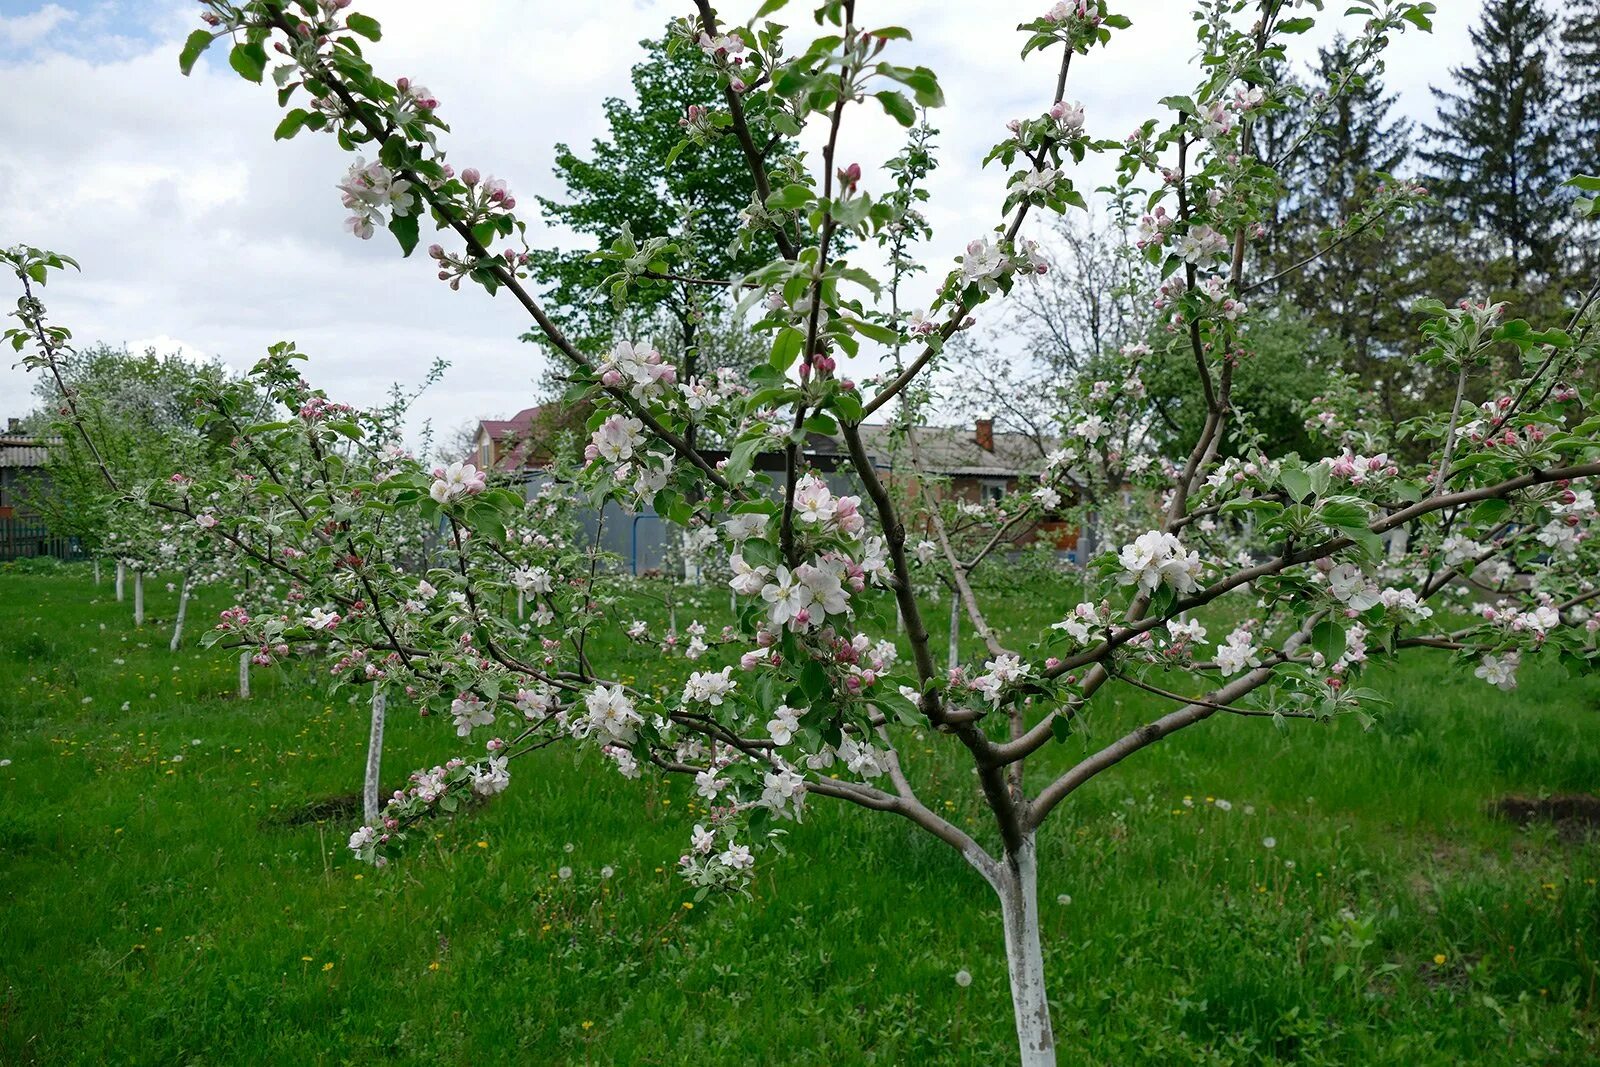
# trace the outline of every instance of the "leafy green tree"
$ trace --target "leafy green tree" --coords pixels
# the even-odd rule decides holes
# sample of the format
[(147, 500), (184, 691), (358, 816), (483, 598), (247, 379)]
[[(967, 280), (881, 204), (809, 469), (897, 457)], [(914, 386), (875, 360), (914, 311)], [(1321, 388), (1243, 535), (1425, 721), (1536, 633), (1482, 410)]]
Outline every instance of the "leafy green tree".
[[(770, 261), (777, 252), (769, 237), (728, 245), (709, 235), (735, 232), (739, 213), (754, 201), (755, 190), (736, 139), (715, 127), (685, 143), (685, 125), (690, 108), (725, 109), (717, 77), (701, 61), (697, 49), (672, 50), (671, 35), (642, 42), (648, 56), (632, 69), (633, 101), (612, 97), (603, 103), (610, 134), (594, 141), (587, 160), (565, 144), (557, 144), (555, 172), (567, 191), (564, 199), (539, 197), (544, 217), (608, 248), (626, 230), (641, 246), (652, 239), (669, 239), (677, 250), (672, 270), (655, 273), (726, 280)], [(536, 252), (533, 263), (555, 317), (580, 345), (590, 350), (606, 349), (617, 336), (652, 340), (665, 353), (672, 352), (686, 382), (707, 368), (752, 362), (749, 340), (725, 293), (714, 288), (666, 278), (638, 278), (625, 311), (615, 308), (601, 286), (617, 267), (590, 257), (587, 251), (544, 250)], [(771, 144), (767, 166), (778, 171), (790, 158), (790, 150), (752, 114), (752, 135), (759, 144)]]
[(55, 533), (79, 537), (91, 549), (98, 547), (121, 515), (119, 496), (107, 483), (101, 462), (120, 485), (139, 485), (180, 472), (195, 476), (211, 469), (225, 453), (231, 434), (219, 423), (200, 430), (194, 421), (202, 398), (241, 388), (219, 360), (197, 363), (175, 353), (159, 353), (152, 347), (137, 355), (124, 348), (101, 344), (63, 352), (58, 361), (61, 378), (98, 449), (91, 451), (76, 426), (68, 421), (64, 394), (52, 375), (40, 376), (33, 391), (41, 404), (28, 419), (37, 429), (51, 428), (62, 444), (52, 451), (45, 478), (31, 488), (30, 501)]
[[(1233, 417), (1238, 420), (1238, 430), (1219, 454), (1318, 454), (1315, 439), (1305, 427), (1303, 411), (1307, 403), (1327, 390), (1340, 365), (1341, 347), (1314, 318), (1285, 301), (1254, 323), (1250, 336), (1251, 354), (1236, 366), (1232, 389)], [(1208, 408), (1194, 374), (1191, 353), (1180, 344), (1147, 358), (1144, 374), (1150, 408), (1150, 435), (1159, 455), (1183, 455), (1192, 449), (1203, 431)]]

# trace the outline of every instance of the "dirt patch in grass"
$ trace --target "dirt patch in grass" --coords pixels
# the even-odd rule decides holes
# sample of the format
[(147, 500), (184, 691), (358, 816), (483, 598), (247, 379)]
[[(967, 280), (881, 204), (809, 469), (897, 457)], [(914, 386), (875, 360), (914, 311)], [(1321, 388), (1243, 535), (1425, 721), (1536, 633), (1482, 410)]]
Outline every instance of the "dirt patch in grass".
[(1523, 825), (1536, 821), (1548, 822), (1555, 825), (1564, 840), (1582, 840), (1600, 831), (1600, 796), (1587, 793), (1571, 793), (1539, 797), (1512, 795), (1505, 796), (1491, 805), (1490, 813), (1498, 817)]

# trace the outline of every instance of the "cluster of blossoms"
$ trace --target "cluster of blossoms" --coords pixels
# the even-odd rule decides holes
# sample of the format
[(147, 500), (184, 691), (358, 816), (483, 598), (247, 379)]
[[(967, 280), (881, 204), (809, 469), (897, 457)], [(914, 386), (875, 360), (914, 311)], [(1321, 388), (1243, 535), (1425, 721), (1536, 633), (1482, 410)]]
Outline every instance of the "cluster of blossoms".
[(1131, 543), (1122, 547), (1117, 558), (1121, 570), (1118, 579), (1121, 584), (1137, 584), (1141, 593), (1150, 594), (1164, 583), (1180, 594), (1191, 592), (1197, 587), (1197, 581), (1202, 569), (1198, 552), (1186, 550), (1177, 537), (1170, 533), (1152, 530), (1141, 535)]
[(967, 683), (969, 688), (993, 706), (1001, 704), (1003, 690), (1031, 675), (1031, 666), (1013, 654), (1002, 654), (986, 662), (984, 673), (973, 678)]
[(664, 361), (659, 351), (645, 345), (620, 340), (598, 367), (601, 383), (609, 388), (626, 388), (636, 400), (648, 400), (656, 398), (678, 380), (675, 366)]
[(482, 493), (486, 487), (486, 474), (471, 463), (454, 462), (447, 466), (435, 467), (432, 472), (433, 478), (429, 491), (430, 498), (440, 504), (450, 503), (465, 497)]
[(1059, 0), (1041, 17), (1046, 21), (1059, 24), (1084, 25), (1090, 28), (1097, 27), (1102, 21), (1097, 5), (1088, 0), (1076, 0), (1072, 3), (1067, 0)]
[(1353, 485), (1362, 486), (1381, 478), (1397, 477), (1400, 470), (1387, 454), (1364, 456), (1349, 452), (1337, 457), (1325, 457), (1321, 462), (1334, 477), (1349, 481)]
[(384, 211), (388, 210), (395, 218), (411, 215), (416, 207), (416, 197), (408, 180), (396, 176), (379, 162), (368, 163), (358, 156), (343, 181), (338, 184), (344, 206), (352, 212), (346, 221), (346, 229), (363, 240), (372, 238), (376, 226), (385, 224)]
[(1075, 644), (1080, 646), (1089, 644), (1097, 630), (1105, 629), (1108, 619), (1108, 605), (1083, 602), (1076, 605), (1066, 618), (1052, 624), (1052, 629), (1065, 633)]
[(1543, 642), (1562, 622), (1560, 612), (1547, 597), (1543, 602), (1528, 610), (1523, 610), (1507, 600), (1494, 605), (1483, 605), (1479, 613), (1485, 622), (1500, 629), (1509, 635), (1530, 635), (1536, 644)]
[(638, 501), (647, 501), (665, 487), (671, 474), (674, 462), (672, 455), (644, 450), (645, 438), (641, 419), (614, 413), (605, 419), (593, 433), (585, 451), (585, 461), (593, 467), (602, 463), (607, 466), (606, 474), (617, 487), (628, 487)]
[(1230, 632), (1225, 642), (1217, 646), (1215, 652), (1215, 661), (1223, 676), (1230, 677), (1247, 669), (1260, 666), (1259, 649), (1255, 642), (1254, 634), (1248, 628), (1240, 627)]
[(510, 781), (509, 757), (491, 754), (504, 749), (504, 742), (490, 742), (490, 756), (480, 763), (470, 763), (458, 757), (427, 770), (413, 772), (406, 788), (394, 792), (382, 811), (378, 825), (363, 825), (351, 834), (347, 846), (358, 859), (381, 867), (387, 863), (386, 857), (379, 854), (379, 849), (404, 836), (404, 827), (437, 811), (448, 813), (456, 812), (463, 801), (473, 796), (488, 797), (507, 789)]
[(993, 293), (998, 289), (1000, 280), (1011, 267), (1009, 259), (996, 243), (986, 237), (972, 241), (967, 245), (965, 254), (960, 259), (960, 274), (963, 285), (975, 285), (984, 293)]

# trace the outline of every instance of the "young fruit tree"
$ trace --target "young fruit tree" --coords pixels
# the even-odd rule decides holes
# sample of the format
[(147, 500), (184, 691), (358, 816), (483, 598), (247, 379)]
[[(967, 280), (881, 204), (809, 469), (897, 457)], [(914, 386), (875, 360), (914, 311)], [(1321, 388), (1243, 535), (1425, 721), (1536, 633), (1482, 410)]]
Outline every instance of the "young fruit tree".
[[(245, 640), (267, 646), (319, 636), (332, 649), (448, 712), (469, 753), (413, 777), (349, 843), (357, 856), (382, 865), (420, 822), (506, 788), (518, 757), (557, 743), (592, 748), (622, 776), (685, 775), (714, 807), (688, 834), (680, 873), (703, 892), (737, 890), (816, 797), (901, 817), (954, 849), (998, 895), (1021, 1063), (1056, 1062), (1037, 899), (1040, 833), (1065, 799), (1140, 750), (1219, 715), (1256, 717), (1284, 728), (1375, 714), (1382, 695), (1363, 684), (1368, 664), (1417, 645), (1447, 652), (1492, 686), (1515, 687), (1518, 669), (1595, 669), (1593, 479), (1600, 471), (1595, 292), (1559, 328), (1539, 329), (1483, 303), (1432, 306), (1414, 359), (1446, 366), (1459, 384), (1450, 407), (1399, 427), (1365, 419), (1354, 394), (1307, 414), (1324, 449), (1265, 455), (1232, 404), (1232, 385), (1261, 324), (1254, 244), (1275, 209), (1281, 169), (1300, 144), (1262, 155), (1251, 132), (1265, 114), (1294, 109), (1310, 131), (1336, 95), (1372, 72), (1394, 33), (1430, 29), (1431, 3), (1348, 0), (1349, 61), (1330, 93), (1312, 96), (1283, 78), (1289, 46), (1319, 15), (1318, 2), (1200, 0), (1197, 84), (1121, 140), (1103, 139), (1068, 90), (1099, 47), (1131, 24), (1098, 0), (1058, 3), (1020, 28), (1024, 54), (1049, 61), (1037, 113), (1008, 123), (988, 160), (1011, 171), (993, 232), (978, 235), (915, 312), (864, 250), (887, 227), (906, 227), (905, 167), (880, 178), (836, 155), (842, 123), (869, 107), (909, 128), (943, 99), (933, 71), (895, 61), (911, 33), (870, 22), (869, 0), (826, 0), (791, 28), (771, 21), (788, 4), (771, 0), (738, 25), (698, 0), (673, 29), (671, 47), (714, 73), (722, 99), (683, 115), (684, 139), (662, 166), (715, 141), (738, 145), (752, 197), (728, 243), (763, 235), (778, 256), (736, 278), (700, 273), (690, 245), (630, 232), (596, 255), (615, 268), (598, 298), (625, 302), (638, 281), (665, 277), (739, 292), (772, 345), (747, 383), (691, 379), (647, 344), (625, 336), (594, 352), (568, 341), (533, 291), (517, 200), (505, 181), (448, 161), (440, 102), (415, 78), (383, 79), (366, 57), (381, 28), (342, 0), (210, 0), (180, 59), (185, 72), (215, 43), (247, 80), (272, 79), (287, 110), (276, 136), (325, 132), (356, 157), (340, 186), (355, 238), (387, 229), (409, 255), (431, 223), (430, 271), (453, 289), (478, 287), (531, 318), (594, 413), (580, 487), (589, 501), (648, 507), (723, 556), (739, 606), (736, 626), (660, 685), (633, 684), (597, 661), (591, 634), (615, 626), (599, 555), (574, 544), (527, 545), (542, 516), (469, 465), (432, 468), (400, 454), (382, 471), (335, 459), (364, 436), (361, 420), (305, 385), (280, 346), (254, 376), (280, 409), (272, 421), (238, 427), (233, 446), (251, 482), (150, 490), (152, 505), (193, 518), (212, 508), (214, 536), (301, 591), (307, 612), (236, 622)], [(881, 471), (866, 435), (897, 411), (914, 414), (928, 376), (961, 372), (956, 334), (1050, 266), (1022, 228), (1031, 213), (1086, 207), (1069, 172), (1092, 153), (1115, 158), (1111, 200), (1142, 205), (1126, 243), (1156, 274), (1149, 339), (1106, 353), (1058, 411), (1059, 443), (1018, 494), (954, 512), (915, 493), (917, 447), (903, 469)], [(1024, 644), (989, 625), (972, 572), (1008, 549), (1018, 525), (1071, 506), (1080, 491), (1123, 508), (1086, 571), (1082, 603)], [(1156, 364), (1187, 366), (1203, 425), (1182, 455), (1154, 450), (1143, 372)], [(990, 651), (981, 662), (945, 666), (914, 588), (934, 568)], [(8, 255), (25, 289), (12, 342), (47, 373), (68, 342), (35, 298), (51, 257), (18, 249)], [(971, 766), (988, 818), (962, 826), (934, 794), (950, 781), (916, 773), (920, 746), (943, 745)], [(1324, 244), (1382, 228), (1426, 195), (1416, 185), (1390, 180)], [(444, 531), (440, 555), (412, 562), (382, 548), (390, 516), (418, 515)], [(1123, 686), (1160, 696), (1172, 709), (1149, 721), (1126, 722), (1115, 700)], [(846, 463), (827, 478), (808, 467), (808, 440), (834, 439)], [(893, 370), (874, 378), (849, 372), (882, 345)], [(282, 464), (311, 454), (323, 468), (311, 484)], [(520, 623), (508, 605), (520, 591), (538, 606)]]

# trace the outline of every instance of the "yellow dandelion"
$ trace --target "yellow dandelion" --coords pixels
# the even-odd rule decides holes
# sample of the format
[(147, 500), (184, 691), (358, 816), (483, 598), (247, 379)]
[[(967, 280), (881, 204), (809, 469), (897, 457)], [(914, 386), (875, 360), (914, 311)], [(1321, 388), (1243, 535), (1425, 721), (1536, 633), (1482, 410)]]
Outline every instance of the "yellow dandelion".
[(1447, 956), (1441, 953), (1436, 955), (1432, 958), (1435, 964), (1441, 966), (1447, 962)]
[(324, 964), (322, 968), (323, 972), (327, 972), (332, 970), (335, 966), (332, 961), (329, 961)]

